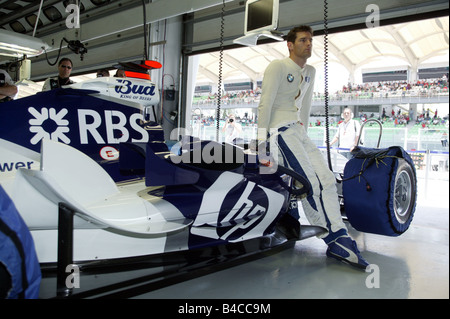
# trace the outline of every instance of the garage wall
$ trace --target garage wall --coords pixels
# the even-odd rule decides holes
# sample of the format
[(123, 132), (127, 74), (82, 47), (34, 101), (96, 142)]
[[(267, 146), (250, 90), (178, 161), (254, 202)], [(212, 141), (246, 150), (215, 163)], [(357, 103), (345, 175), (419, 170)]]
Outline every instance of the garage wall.
[[(48, 52), (48, 59), (52, 62), (56, 61), (61, 40), (64, 36), (69, 40), (80, 40), (86, 47), (88, 51), (83, 60), (67, 49), (65, 41), (60, 55), (71, 58), (75, 65), (74, 74), (95, 70), (99, 68), (111, 66), (119, 61), (125, 62), (143, 58), (144, 44), (143, 29), (144, 21), (142, 1), (130, 0), (114, 1), (109, 5), (80, 15), (81, 29), (68, 29), (65, 24), (65, 20), (39, 28), (35, 35), (53, 47)], [(149, 42), (150, 47), (164, 45), (165, 43), (160, 41), (160, 37), (152, 37), (152, 28), (159, 28), (158, 24), (162, 21), (180, 21), (183, 14), (200, 10), (222, 3), (222, 0), (146, 0), (146, 22), (150, 25)], [(48, 65), (45, 54), (32, 59), (32, 80), (37, 81), (42, 80), (50, 76), (54, 76), (57, 68)], [(167, 38), (180, 40), (177, 35), (184, 27), (180, 24), (176, 29), (172, 28), (176, 35), (166, 34)], [(177, 51), (177, 60), (179, 60), (180, 51)]]

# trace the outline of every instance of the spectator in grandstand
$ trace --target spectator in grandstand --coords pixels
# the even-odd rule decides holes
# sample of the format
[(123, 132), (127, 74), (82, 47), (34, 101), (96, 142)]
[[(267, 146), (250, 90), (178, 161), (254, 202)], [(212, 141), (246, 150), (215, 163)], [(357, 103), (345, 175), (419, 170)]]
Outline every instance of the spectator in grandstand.
[(338, 142), (338, 147), (340, 148), (349, 149), (340, 151), (341, 154), (350, 159), (352, 157), (351, 152), (357, 144), (360, 133), (361, 128), (359, 123), (353, 119), (354, 116), (352, 110), (349, 108), (345, 108), (341, 116), (344, 120), (339, 125), (336, 134), (330, 144), (330, 146)]

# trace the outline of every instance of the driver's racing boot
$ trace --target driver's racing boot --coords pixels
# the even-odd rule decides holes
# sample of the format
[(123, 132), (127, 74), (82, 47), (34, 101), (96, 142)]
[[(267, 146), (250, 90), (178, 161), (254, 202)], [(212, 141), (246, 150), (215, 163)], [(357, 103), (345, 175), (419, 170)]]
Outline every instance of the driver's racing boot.
[(356, 267), (360, 268), (365, 269), (369, 264), (362, 256), (360, 252), (357, 247), (356, 242), (348, 236), (342, 236), (328, 243), (328, 248), (325, 254), (328, 256), (344, 262)]

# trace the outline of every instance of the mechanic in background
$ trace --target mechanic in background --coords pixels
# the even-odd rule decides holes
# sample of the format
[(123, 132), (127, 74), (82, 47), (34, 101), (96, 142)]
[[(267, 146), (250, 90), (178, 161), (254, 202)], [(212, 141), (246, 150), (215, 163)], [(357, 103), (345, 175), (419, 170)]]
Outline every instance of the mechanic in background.
[(0, 69), (0, 103), (3, 102), (7, 102), (13, 99), (16, 94), (17, 94), (18, 90), (10, 76), (5, 70)]
[(330, 146), (337, 142), (338, 142), (338, 147), (348, 149), (351, 151), (341, 151), (340, 153), (344, 156), (351, 160), (352, 157), (351, 152), (357, 144), (359, 138), (361, 127), (358, 121), (353, 119), (354, 115), (350, 108), (345, 108), (341, 116), (344, 120), (339, 125), (336, 134), (330, 144)]
[(49, 78), (45, 81), (43, 86), (42, 91), (48, 91), (53, 89), (60, 88), (64, 85), (68, 85), (73, 84), (73, 81), (69, 79), (73, 68), (73, 64), (71, 60), (68, 58), (63, 58), (59, 61), (58, 68), (58, 76), (53, 78)]
[(102, 77), (109, 77), (110, 75), (109, 71), (106, 69), (100, 69), (99, 71), (98, 69), (96, 76), (97, 78)]
[(126, 78), (125, 71), (126, 70), (121, 69), (117, 69), (116, 73), (115, 73), (114, 77), (122, 78)]

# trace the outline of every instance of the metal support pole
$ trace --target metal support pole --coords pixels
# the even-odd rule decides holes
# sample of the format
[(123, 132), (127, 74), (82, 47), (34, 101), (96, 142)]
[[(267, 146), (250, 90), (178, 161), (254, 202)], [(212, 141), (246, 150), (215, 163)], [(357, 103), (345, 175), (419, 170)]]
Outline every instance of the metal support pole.
[(431, 168), (431, 154), (429, 149), (427, 149), (426, 153), (426, 157), (425, 174), (425, 188), (424, 192), (425, 196), (424, 196), (426, 200), (428, 196), (428, 185), (429, 175), (429, 171)]
[(59, 203), (58, 220), (58, 249), (57, 272), (57, 295), (62, 297), (70, 295), (72, 292), (72, 288), (67, 287), (66, 282), (67, 275), (66, 270), (67, 266), (73, 264), (73, 211), (64, 205)]

